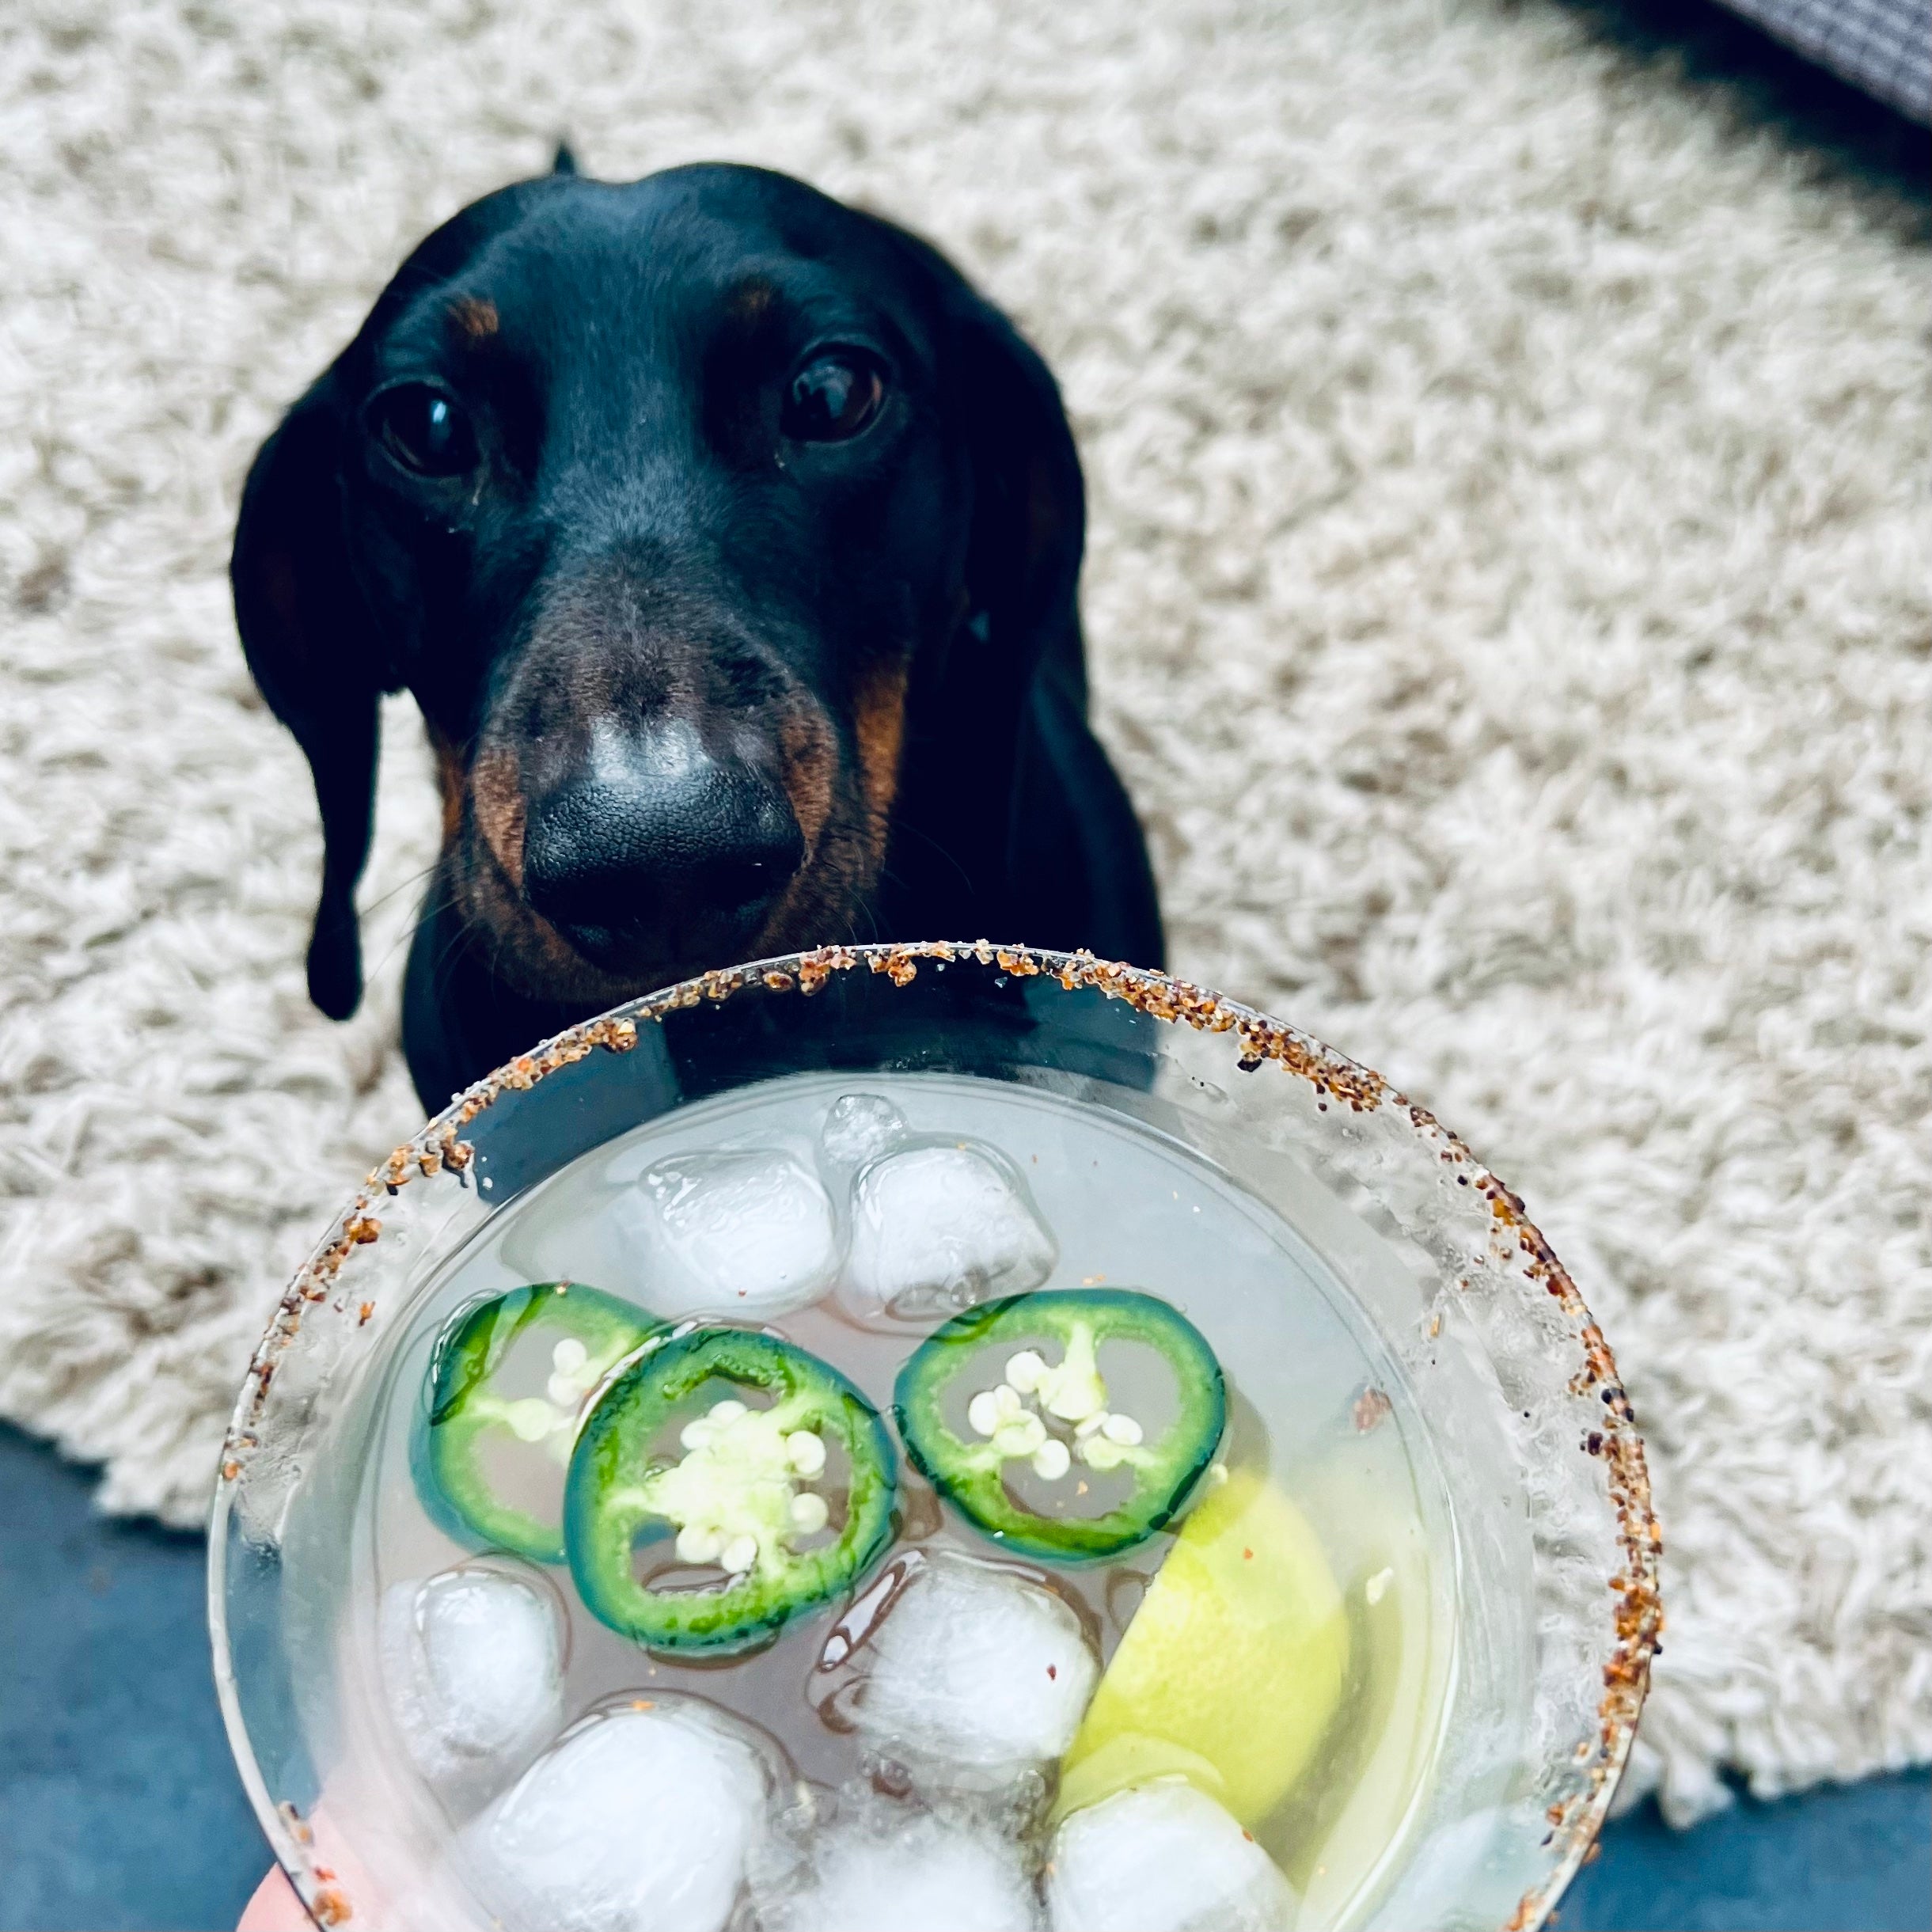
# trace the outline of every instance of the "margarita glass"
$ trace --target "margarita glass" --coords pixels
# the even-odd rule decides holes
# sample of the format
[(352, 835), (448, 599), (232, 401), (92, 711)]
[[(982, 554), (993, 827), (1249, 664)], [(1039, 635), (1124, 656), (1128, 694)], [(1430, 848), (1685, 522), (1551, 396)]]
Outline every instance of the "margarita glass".
[[(1239, 1827), (1258, 1873), (1228, 1923), (1528, 1927), (1544, 1920), (1596, 1835), (1631, 1741), (1658, 1626), (1657, 1541), (1640, 1443), (1607, 1345), (1519, 1200), (1446, 1130), (1376, 1076), (1284, 1024), (1171, 977), (1071, 955), (939, 943), (819, 950), (689, 981), (558, 1037), (464, 1095), (373, 1174), (293, 1282), (255, 1357), (225, 1445), (210, 1547), (217, 1683), (241, 1772), (283, 1870), (321, 1923), (576, 1923), (487, 1847), (559, 1752), (604, 1746), (627, 1711), (754, 1742), (763, 1854), (736, 1850), (708, 1924), (803, 1927), (837, 1887), (836, 1860), (936, 1835), (924, 1860), (1004, 1858), (1015, 1923), (1086, 1924), (1106, 1911), (1068, 1878), (1103, 1815), (1144, 1843), (1188, 1845), (1194, 1805)], [(671, 1517), (680, 1561), (723, 1569), (670, 1620), (618, 1553), (564, 1547), (567, 1510), (522, 1531), (454, 1457), (450, 1368), (469, 1334), (569, 1283), (575, 1329), (541, 1330), (551, 1377), (604, 1378), (569, 1424), (521, 1395), (529, 1442), (555, 1439), (557, 1489), (600, 1502), (583, 1465), (621, 1385), (703, 1344), (829, 1365), (877, 1435), (822, 1429), (785, 1473), (794, 1543), (825, 1559), (770, 1563), (689, 1510)], [(397, 1617), (495, 1588), (541, 1603), (545, 1680), (501, 1760), (424, 1743), (392, 1638)], [(890, 1676), (937, 1683), (962, 1649), (950, 1608), (999, 1585), (1006, 1656), (1041, 1634), (1065, 1725), (1028, 1758), (932, 1772), (935, 1718)], [(734, 1399), (685, 1429), (684, 1490), (758, 1420)], [(977, 1273), (930, 1271), (964, 1186)], [(758, 1306), (712, 1308), (701, 1281), (714, 1247)], [(1079, 1319), (1114, 1388), (1068, 1397)], [(979, 1357), (964, 1353), (956, 1401), (948, 1339), (1011, 1307)], [(860, 1526), (859, 1464), (872, 1455), (890, 1489)], [(805, 1494), (829, 1453), (833, 1504)], [(1133, 1346), (1160, 1372), (1134, 1395)], [(1075, 1522), (1074, 1486), (1111, 1513)], [(921, 1616), (943, 1648), (912, 1656)], [(750, 1609), (710, 1614), (738, 1588)]]

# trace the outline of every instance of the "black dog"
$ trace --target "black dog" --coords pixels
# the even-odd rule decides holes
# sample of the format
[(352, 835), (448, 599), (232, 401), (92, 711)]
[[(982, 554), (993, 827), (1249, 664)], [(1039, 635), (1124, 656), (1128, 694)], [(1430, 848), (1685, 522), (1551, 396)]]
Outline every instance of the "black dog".
[(572, 1020), (705, 966), (853, 937), (1018, 939), (1158, 965), (1162, 939), (1149, 864), (1129, 802), (1088, 727), (1076, 588), (1084, 536), (1083, 479), (1054, 382), (1038, 358), (937, 252), (905, 232), (780, 176), (738, 166), (685, 167), (622, 186), (577, 178), (565, 153), (555, 174), (488, 195), (417, 248), (351, 344), (264, 444), (246, 482), (231, 570), (239, 627), (252, 674), (311, 763), (326, 842), (321, 896), (307, 963), (311, 997), (332, 1017), (353, 1012), (362, 985), (354, 893), (370, 841), (379, 693), (408, 687), (420, 704), (442, 773), (444, 846), (408, 967), (404, 1047), (426, 1105)]

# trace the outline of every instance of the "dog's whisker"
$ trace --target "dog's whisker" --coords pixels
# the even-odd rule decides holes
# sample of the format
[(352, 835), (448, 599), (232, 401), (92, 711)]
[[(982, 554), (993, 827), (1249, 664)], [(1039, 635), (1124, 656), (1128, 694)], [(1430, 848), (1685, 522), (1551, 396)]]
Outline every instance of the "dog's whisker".
[(939, 856), (957, 875), (961, 882), (970, 890), (974, 882), (962, 863), (951, 850), (920, 828), (909, 822), (902, 822), (894, 827), (896, 833), (919, 841)]
[[(420, 884), (427, 879), (433, 882), (433, 889), (423, 897), (415, 924), (393, 939), (367, 975), (371, 977), (386, 970), (399, 953), (406, 954), (415, 941), (416, 934), (426, 923), (433, 925), (444, 913), (455, 909), (454, 890), (441, 876), (439, 867), (431, 867), (409, 883)], [(441, 957), (454, 945), (454, 939), (444, 939), (437, 965), (432, 970), (440, 970)], [(400, 886), (387, 898), (393, 898), (404, 888)]]
[[(849, 942), (854, 943), (868, 943), (878, 942), (882, 936), (875, 908), (869, 900), (861, 900), (852, 909), (852, 917), (848, 920), (847, 931)], [(863, 940), (859, 935), (859, 924), (862, 920), (866, 931)]]
[(405, 893), (412, 891), (435, 877), (441, 868), (441, 858), (412, 874), (359, 909), (360, 917), (366, 918), (379, 911)]

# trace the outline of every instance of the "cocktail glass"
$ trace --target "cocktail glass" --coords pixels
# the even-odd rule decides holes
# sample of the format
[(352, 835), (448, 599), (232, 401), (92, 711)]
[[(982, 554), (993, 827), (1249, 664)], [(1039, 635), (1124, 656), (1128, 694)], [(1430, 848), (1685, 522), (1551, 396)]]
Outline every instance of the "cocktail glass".
[[(1425, 1437), (1447, 1502), (1448, 1557), (1439, 1579), (1458, 1639), (1429, 1717), (1429, 1775), (1365, 1816), (1376, 1839), (1357, 1859), (1344, 1896), (1310, 1885), (1300, 1924), (1532, 1928), (1543, 1923), (1594, 1841), (1633, 1739), (1658, 1627), (1657, 1542), (1641, 1443), (1608, 1347), (1573, 1285), (1513, 1194), (1449, 1132), (1372, 1073), (1283, 1023), (1176, 979), (1074, 954), (939, 943), (825, 949), (703, 976), (614, 1011), (517, 1059), (461, 1097), (375, 1170), (295, 1277), (256, 1352), (226, 1437), (211, 1521), (210, 1607), (218, 1693), (242, 1778), (279, 1861), (318, 1923), (381, 1925), (421, 1839), (340, 1800), (370, 1742), (354, 1716), (343, 1627), (357, 1611), (356, 1500), (383, 1353), (447, 1258), (529, 1190), (609, 1139), (679, 1107), (793, 1075), (933, 1073), (1008, 1084), (1150, 1129), (1257, 1198), (1290, 1227), (1396, 1365), (1403, 1423)], [(1372, 1428), (1391, 1392), (1376, 1390), (1359, 1421)]]

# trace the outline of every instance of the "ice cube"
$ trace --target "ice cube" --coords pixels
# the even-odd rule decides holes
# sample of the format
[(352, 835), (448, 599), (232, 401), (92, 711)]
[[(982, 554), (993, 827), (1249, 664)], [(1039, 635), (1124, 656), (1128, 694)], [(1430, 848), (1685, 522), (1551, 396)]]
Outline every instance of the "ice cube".
[(906, 1137), (907, 1124), (902, 1114), (890, 1101), (875, 1095), (856, 1093), (841, 1095), (829, 1108), (818, 1137), (819, 1163), (829, 1182), (842, 1187), (863, 1167), (896, 1148)]
[(1220, 1804), (1185, 1782), (1169, 1778), (1128, 1789), (1066, 1818), (1055, 1835), (1048, 1856), (1046, 1893), (1051, 1932), (1117, 1932), (1130, 1925), (1137, 1932), (1285, 1932), (1297, 1908), (1295, 1892), (1268, 1855)]
[(644, 1292), (648, 1304), (658, 1315), (674, 1318), (700, 1311), (776, 1315), (807, 1306), (825, 1292), (837, 1264), (837, 1240), (831, 1202), (818, 1179), (791, 1155), (773, 1150), (739, 1150), (674, 1156), (655, 1163), (640, 1183), (654, 1209), (661, 1266)]
[(655, 1691), (609, 1706), (571, 1731), (462, 1835), (473, 1883), (491, 1915), (533, 1932), (719, 1932), (730, 1918), (770, 1815), (773, 1786), (772, 1763), (754, 1736), (735, 1719), (695, 1696)]
[(561, 1627), (558, 1603), (548, 1582), (533, 1573), (526, 1578), (503, 1564), (464, 1565), (421, 1581), (395, 1585), (384, 1596), (380, 1615), (382, 1674), (410, 1756), (426, 1777), (448, 1788), (478, 1797), (513, 1776), (561, 1722)]
[(1062, 1756), (1071, 1742), (1095, 1687), (1098, 1664), (1078, 1619), (1065, 1600), (1021, 1571), (940, 1551), (909, 1567), (908, 1579), (851, 1657), (864, 1679), (854, 1703), (856, 1723), (875, 1751), (902, 1762), (923, 1784), (934, 1787), (996, 1788), (1026, 1768)]
[(990, 1148), (951, 1144), (914, 1147), (877, 1160), (859, 1175), (852, 1197), (850, 1247), (840, 1292), (841, 1303), (856, 1319), (871, 1324), (931, 1320), (993, 1296), (1031, 1290), (1047, 1278), (1057, 1257), (1056, 1243), (1035, 1212), (1017, 1173)]
[(1019, 1844), (993, 1831), (966, 1828), (895, 1806), (878, 1805), (850, 1820), (842, 1818), (818, 1837), (810, 1873), (801, 1890), (777, 1900), (761, 1898), (759, 1922), (765, 1932), (1034, 1932), (1038, 1911)]
[[(1490, 1873), (1511, 1871), (1515, 1862), (1507, 1854), (1498, 1858), (1497, 1840), (1507, 1815), (1501, 1807), (1485, 1807), (1444, 1824), (1433, 1826), (1415, 1850), (1377, 1915), (1380, 1923), (1391, 1926), (1430, 1923), (1444, 1900), (1456, 1900), (1465, 1907), (1486, 1888), (1482, 1879), (1486, 1866)], [(1540, 1838), (1548, 1826), (1543, 1817), (1535, 1835)]]

